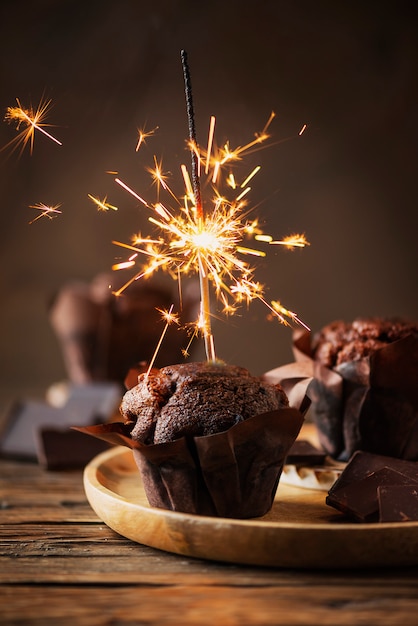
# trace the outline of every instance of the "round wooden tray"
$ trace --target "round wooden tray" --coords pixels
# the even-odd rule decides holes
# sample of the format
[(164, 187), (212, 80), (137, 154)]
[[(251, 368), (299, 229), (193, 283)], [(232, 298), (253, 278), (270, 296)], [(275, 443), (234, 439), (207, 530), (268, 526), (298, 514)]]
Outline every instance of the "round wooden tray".
[(418, 522), (378, 524), (343, 523), (341, 514), (326, 505), (324, 492), (280, 484), (272, 510), (261, 518), (246, 520), (219, 518), (193, 515), (153, 508), (149, 506), (131, 450), (123, 447), (116, 447), (99, 455), (88, 464), (84, 473), (84, 484), (87, 497), (93, 509), (102, 521), (119, 534), (136, 542), (173, 553), (205, 559), (243, 564), (292, 568), (347, 568), (418, 565)]

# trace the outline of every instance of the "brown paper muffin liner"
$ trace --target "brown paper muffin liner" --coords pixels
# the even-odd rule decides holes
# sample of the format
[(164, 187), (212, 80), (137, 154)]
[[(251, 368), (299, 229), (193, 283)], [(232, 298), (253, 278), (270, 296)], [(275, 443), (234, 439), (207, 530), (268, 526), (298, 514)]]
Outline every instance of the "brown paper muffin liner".
[(151, 506), (194, 514), (243, 519), (262, 516), (271, 509), (286, 456), (297, 436), (304, 420), (303, 414), (295, 408), (285, 408), (259, 415), (238, 423), (227, 430), (213, 435), (179, 439), (169, 443), (146, 445), (131, 439), (128, 425), (118, 422), (75, 429), (113, 443), (130, 447), (142, 477), (145, 492)]
[(310, 414), (317, 427), (320, 442), (328, 454), (342, 461), (347, 460), (356, 450), (360, 450), (407, 460), (418, 460), (418, 338), (412, 335), (381, 348), (369, 357), (340, 365), (333, 370), (325, 367), (315, 361), (312, 354), (310, 332), (295, 332), (293, 347), (296, 362), (289, 367), (285, 366), (269, 372), (264, 376), (271, 382), (280, 382), (285, 389), (287, 385), (294, 386), (299, 382), (308, 382), (307, 393), (312, 402)]

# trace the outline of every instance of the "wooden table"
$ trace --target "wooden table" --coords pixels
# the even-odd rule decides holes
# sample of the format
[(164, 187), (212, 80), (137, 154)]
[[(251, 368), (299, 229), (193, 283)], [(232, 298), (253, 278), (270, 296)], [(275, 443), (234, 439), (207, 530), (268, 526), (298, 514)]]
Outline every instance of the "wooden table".
[(374, 571), (296, 571), (241, 566), (184, 558), (134, 543), (118, 535), (103, 524), (91, 510), (84, 493), (81, 471), (52, 472), (44, 470), (36, 464), (0, 460), (1, 531), (0, 586), (0, 621), (1, 625), (74, 626), (112, 625), (116, 626), (190, 624), (246, 625), (250, 624), (298, 626), (303, 624), (351, 626), (355, 624), (416, 626), (418, 622), (418, 568)]

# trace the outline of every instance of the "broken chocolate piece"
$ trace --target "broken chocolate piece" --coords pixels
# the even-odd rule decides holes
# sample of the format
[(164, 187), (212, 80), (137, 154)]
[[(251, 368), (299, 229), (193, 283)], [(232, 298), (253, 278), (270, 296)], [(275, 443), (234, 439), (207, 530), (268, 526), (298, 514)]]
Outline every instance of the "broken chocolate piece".
[(377, 492), (379, 511), (379, 522), (397, 522), (418, 521), (418, 484), (412, 485), (382, 485), (378, 487)]
[(326, 453), (320, 450), (308, 441), (303, 439), (299, 440), (296, 440), (292, 446), (286, 459), (286, 464), (293, 465), (297, 465), (301, 464), (306, 465), (322, 465), (326, 458)]
[(110, 444), (102, 440), (86, 437), (81, 433), (73, 430), (48, 427), (39, 428), (37, 435), (38, 443), (38, 461), (47, 470), (78, 469), (84, 467), (94, 457), (100, 453), (110, 448)]
[(64, 469), (83, 466), (105, 447), (83, 441), (83, 437), (76, 434), (70, 430), (75, 421), (84, 426), (92, 425), (111, 419), (120, 401), (121, 389), (117, 383), (92, 383), (88, 385), (69, 385), (67, 399), (61, 407), (53, 406), (45, 402), (30, 400), (13, 403), (0, 418), (0, 456), (38, 462), (48, 469)]
[(330, 491), (330, 497), (336, 491), (356, 481), (358, 481), (383, 468), (388, 467), (401, 473), (411, 478), (411, 483), (418, 481), (418, 462), (404, 460), (361, 451), (356, 451), (347, 464), (344, 470)]
[[(394, 485), (399, 486), (411, 483), (411, 478), (389, 467), (384, 467), (360, 480), (355, 481), (336, 490), (332, 489), (326, 499), (326, 503), (344, 513), (349, 517), (361, 522), (377, 522), (379, 517), (379, 508), (377, 492), (379, 486)], [(415, 483), (418, 489), (418, 479)]]

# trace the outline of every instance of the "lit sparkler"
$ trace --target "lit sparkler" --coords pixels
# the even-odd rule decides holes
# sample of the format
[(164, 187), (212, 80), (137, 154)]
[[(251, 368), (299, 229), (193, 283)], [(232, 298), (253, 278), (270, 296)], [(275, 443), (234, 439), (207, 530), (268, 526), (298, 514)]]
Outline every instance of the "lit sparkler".
[[(114, 265), (113, 269), (134, 268), (141, 258), (141, 269), (114, 294), (119, 295), (135, 280), (148, 277), (160, 269), (176, 280), (191, 274), (197, 274), (200, 280), (201, 310), (192, 333), (192, 339), (198, 334), (204, 337), (207, 360), (216, 360), (211, 324), (210, 292), (213, 292), (225, 315), (233, 315), (241, 304), (248, 304), (255, 300), (261, 301), (282, 324), (297, 323), (307, 328), (297, 315), (276, 301), (268, 302), (264, 294), (264, 286), (254, 279), (255, 268), (242, 257), (266, 257), (266, 252), (250, 245), (249, 239), (270, 245), (281, 245), (288, 249), (302, 248), (309, 245), (304, 235), (297, 234), (278, 240), (262, 233), (257, 221), (249, 219), (248, 195), (252, 189), (248, 183), (261, 171), (258, 165), (239, 182), (230, 169), (233, 163), (260, 146), (270, 138), (269, 127), (274, 117), (273, 112), (263, 130), (247, 143), (234, 149), (227, 144), (217, 149), (215, 142), (216, 117), (211, 117), (206, 151), (198, 147), (195, 134), (190, 82), (185, 54), (182, 53), (189, 126), (189, 146), (191, 157), (191, 175), (185, 165), (180, 166), (184, 187), (182, 195), (176, 195), (169, 184), (161, 164), (154, 156), (154, 168), (148, 169), (157, 188), (157, 202), (152, 202), (145, 199), (119, 178), (114, 180), (151, 212), (149, 220), (160, 232), (156, 237), (137, 235), (133, 237), (131, 244), (115, 241), (113, 243), (131, 252), (128, 260)], [(204, 178), (205, 194), (201, 194), (201, 182)], [(220, 191), (224, 188), (229, 191), (225, 194)]]
[(36, 217), (28, 223), (31, 224), (35, 222), (43, 217), (48, 217), (50, 220), (62, 213), (62, 211), (58, 210), (61, 205), (59, 204), (52, 206), (45, 205), (44, 203), (36, 203), (38, 204), (28, 206), (32, 208), (42, 212)]
[(13, 107), (8, 107), (6, 111), (5, 120), (10, 123), (15, 122), (17, 126), (17, 130), (20, 130), (21, 126), (25, 127), (15, 138), (1, 149), (4, 149), (11, 145), (14, 145), (13, 151), (21, 144), (21, 153), (29, 143), (30, 147), (30, 152), (32, 155), (34, 143), (35, 130), (37, 130), (45, 135), (45, 136), (59, 145), (63, 144), (52, 135), (45, 130), (45, 127), (52, 126), (44, 122), (49, 108), (51, 104), (51, 100), (45, 101), (41, 101), (36, 110), (31, 107), (24, 108), (16, 97), (17, 106)]

